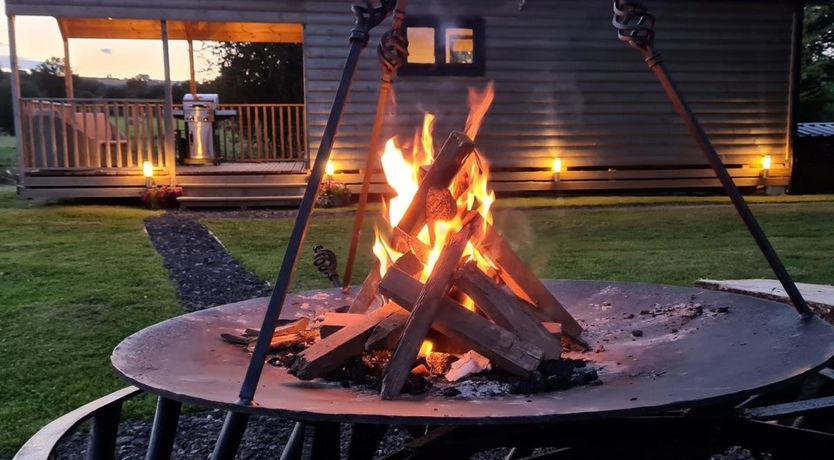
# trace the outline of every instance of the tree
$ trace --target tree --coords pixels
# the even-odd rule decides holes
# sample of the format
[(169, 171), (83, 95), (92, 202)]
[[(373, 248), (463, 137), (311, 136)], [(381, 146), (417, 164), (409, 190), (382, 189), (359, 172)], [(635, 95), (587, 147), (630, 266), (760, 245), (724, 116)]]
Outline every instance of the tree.
[(800, 87), (800, 102), (798, 110), (798, 121), (819, 121), (834, 120), (834, 5), (806, 6), (805, 15), (805, 25), (803, 41), (802, 64)]
[(210, 48), (214, 57), (213, 64), (220, 69), (218, 77), (214, 80), (201, 85), (200, 91), (219, 93), (222, 101), (242, 103), (299, 103), (303, 101), (303, 59), (302, 46), (298, 44), (274, 43), (219, 43)]
[(64, 78), (64, 64), (62, 58), (54, 57), (50, 57), (31, 71), (31, 79), (39, 89), (42, 97), (57, 98), (66, 97)]

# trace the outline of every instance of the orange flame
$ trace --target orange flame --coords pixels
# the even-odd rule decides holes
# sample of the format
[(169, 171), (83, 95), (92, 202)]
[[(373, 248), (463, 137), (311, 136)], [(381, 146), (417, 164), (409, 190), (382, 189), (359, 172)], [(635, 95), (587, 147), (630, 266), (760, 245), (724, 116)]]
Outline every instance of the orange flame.
[[(465, 161), (449, 188), (457, 203), (457, 213), (451, 220), (429, 222), (417, 235), (418, 239), (429, 246), (424, 269), (420, 276), (421, 282), (427, 280), (450, 237), (462, 228), (462, 217), (465, 212), (477, 211), (482, 218), (484, 227), (493, 224), (491, 209), (496, 196), (489, 186), (489, 166), (480, 153), (475, 150)], [(434, 159), (433, 130), (435, 116), (426, 113), (420, 132), (415, 134), (410, 161), (396, 144), (393, 138), (388, 140), (381, 157), (383, 169), (387, 183), (394, 191), (396, 195), (386, 203), (385, 218), (393, 228), (400, 222), (419, 188), (422, 167), (430, 165)], [(473, 139), (477, 136), (487, 112), (494, 99), (494, 87), (491, 82), (482, 93), (471, 89), (469, 95), (470, 112), (466, 122), (466, 134)], [(383, 234), (377, 229), (373, 251), (380, 263), (381, 276), (385, 276), (387, 270), (402, 254), (391, 248)], [(496, 268), (495, 264), (481, 253), (470, 241), (466, 247), (462, 261), (474, 261), (478, 268), (486, 272)], [(474, 309), (474, 302), (466, 296), (465, 301), (468, 308)]]

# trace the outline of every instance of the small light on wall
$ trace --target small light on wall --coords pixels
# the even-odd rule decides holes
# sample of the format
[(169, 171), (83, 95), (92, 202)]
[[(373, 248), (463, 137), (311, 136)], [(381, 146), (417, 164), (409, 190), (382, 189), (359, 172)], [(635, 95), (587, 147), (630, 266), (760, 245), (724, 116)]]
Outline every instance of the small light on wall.
[(769, 155), (764, 155), (762, 158), (762, 177), (766, 179), (772, 166), (772, 157)]
[(332, 180), (335, 173), (335, 168), (333, 162), (329, 159), (326, 165), (326, 173), (328, 180)]
[(558, 183), (560, 175), (563, 170), (563, 163), (561, 157), (554, 157), (552, 164), (553, 180)]
[(146, 187), (151, 187), (153, 184), (153, 171), (154, 173), (153, 163), (150, 161), (144, 161), (142, 169), (143, 171), (143, 176), (145, 177), (145, 181)]

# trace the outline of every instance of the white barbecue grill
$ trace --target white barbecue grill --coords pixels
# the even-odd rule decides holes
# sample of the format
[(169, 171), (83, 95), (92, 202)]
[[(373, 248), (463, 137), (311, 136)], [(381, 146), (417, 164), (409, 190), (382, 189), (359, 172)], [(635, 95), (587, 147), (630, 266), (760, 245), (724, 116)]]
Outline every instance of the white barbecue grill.
[(187, 164), (209, 164), (217, 162), (215, 144), (214, 125), (216, 121), (237, 116), (236, 110), (219, 110), (219, 96), (215, 94), (188, 94), (183, 97), (183, 111), (175, 111), (174, 116), (185, 121), (187, 128), (186, 134), (189, 147), (188, 157), (183, 161)]

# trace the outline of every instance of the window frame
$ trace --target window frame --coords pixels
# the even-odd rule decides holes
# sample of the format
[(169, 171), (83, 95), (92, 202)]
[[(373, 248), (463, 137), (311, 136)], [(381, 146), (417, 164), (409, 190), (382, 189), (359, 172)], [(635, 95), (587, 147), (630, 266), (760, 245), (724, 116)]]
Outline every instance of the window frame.
[[(476, 77), (485, 75), (485, 22), (483, 17), (471, 16), (456, 17), (449, 20), (436, 16), (407, 16), (403, 24), (406, 37), (409, 26), (418, 28), (429, 27), (435, 30), (434, 36), (435, 64), (421, 63), (406, 63), (399, 69), (398, 74), (404, 76), (467, 76)], [(446, 41), (447, 29), (455, 29), (458, 28), (471, 29), (473, 33), (473, 63), (446, 63)]]

